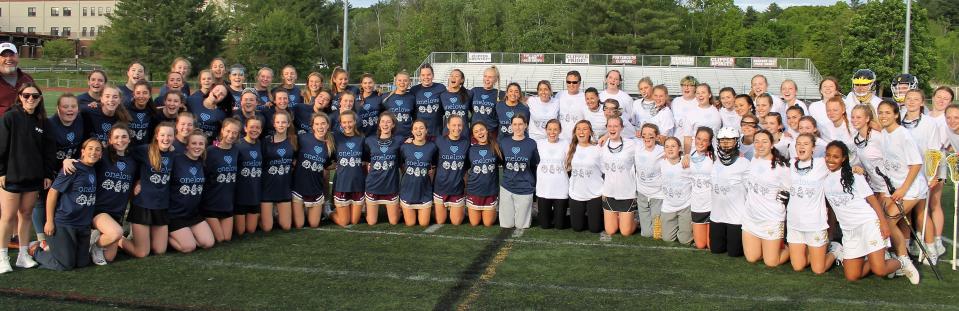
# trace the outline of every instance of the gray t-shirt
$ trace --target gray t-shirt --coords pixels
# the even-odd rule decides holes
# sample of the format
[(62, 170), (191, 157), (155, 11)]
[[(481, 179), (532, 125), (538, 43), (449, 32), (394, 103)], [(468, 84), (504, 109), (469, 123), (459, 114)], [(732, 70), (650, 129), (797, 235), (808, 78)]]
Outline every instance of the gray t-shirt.
[(16, 74), (8, 76), (9, 75), (3, 75), (3, 80), (8, 84), (14, 87), (16, 86), (17, 78), (18, 78)]

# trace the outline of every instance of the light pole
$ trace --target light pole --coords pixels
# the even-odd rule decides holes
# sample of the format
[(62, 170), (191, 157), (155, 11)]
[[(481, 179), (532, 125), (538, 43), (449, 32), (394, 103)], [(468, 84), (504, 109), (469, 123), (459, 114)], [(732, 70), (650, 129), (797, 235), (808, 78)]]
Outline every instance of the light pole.
[(343, 69), (348, 71), (348, 62), (349, 58), (348, 54), (349, 49), (348, 30), (348, 22), (349, 2), (348, 0), (344, 0), (343, 7), (343, 12), (344, 16), (343, 23), (343, 29), (342, 66)]
[(907, 8), (906, 16), (905, 43), (903, 61), (903, 66), (902, 73), (905, 74), (909, 73), (910, 46), (911, 36), (911, 4), (912, 0), (906, 0)]

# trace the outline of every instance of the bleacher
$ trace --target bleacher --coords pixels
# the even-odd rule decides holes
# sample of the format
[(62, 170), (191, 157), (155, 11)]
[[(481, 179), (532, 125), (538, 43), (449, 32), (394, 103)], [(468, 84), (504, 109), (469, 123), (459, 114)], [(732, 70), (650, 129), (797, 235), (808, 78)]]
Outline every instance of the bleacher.
[[(641, 77), (650, 77), (654, 83), (666, 85), (672, 96), (680, 93), (679, 81), (683, 76), (691, 75), (712, 86), (715, 96), (721, 87), (731, 86), (739, 93), (749, 92), (751, 78), (760, 73), (768, 78), (770, 94), (779, 94), (780, 83), (788, 78), (796, 81), (799, 99), (819, 100), (818, 84), (822, 77), (809, 59), (796, 59), (750, 58), (715, 57), (689, 57), (630, 55), (624, 65), (622, 55), (594, 54), (586, 56), (585, 63), (568, 63), (565, 54), (523, 53), (505, 53), (433, 52), (423, 63), (430, 63), (434, 67), (435, 81), (445, 84), (452, 69), (459, 69), (464, 72), (467, 88), (482, 86), (483, 70), (494, 64), (500, 71), (501, 79), (500, 88), (504, 88), (510, 82), (518, 82), (526, 93), (533, 93), (538, 82), (542, 80), (551, 81), (554, 91), (563, 90), (566, 72), (573, 70), (579, 71), (584, 78), (582, 88), (593, 87), (603, 90), (606, 72), (616, 68), (623, 73), (624, 81), (623, 89), (634, 96), (639, 93), (637, 83)], [(712, 63), (725, 66), (708, 66)]]

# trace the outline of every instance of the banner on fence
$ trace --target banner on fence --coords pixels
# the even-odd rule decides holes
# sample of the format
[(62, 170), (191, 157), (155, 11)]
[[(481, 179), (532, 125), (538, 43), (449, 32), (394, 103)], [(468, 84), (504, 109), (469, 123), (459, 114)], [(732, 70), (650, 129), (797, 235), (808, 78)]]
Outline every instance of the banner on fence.
[(543, 63), (544, 61), (544, 54), (540, 53), (521, 53), (520, 56), (520, 62), (523, 63)]
[(565, 63), (570, 64), (589, 64), (589, 54), (566, 54), (565, 57)]
[(752, 57), (752, 67), (765, 68), (778, 68), (778, 58)]
[(472, 63), (488, 63), (492, 62), (492, 57), (491, 53), (468, 53), (468, 55), (467, 62)]
[(711, 57), (710, 60), (710, 66), (713, 67), (734, 67), (735, 65), (735, 59), (732, 57)]
[(695, 57), (689, 56), (671, 56), (670, 59), (670, 65), (673, 66), (694, 66), (695, 64)]
[(637, 62), (637, 56), (635, 55), (612, 55), (611, 58), (611, 63), (619, 65), (624, 64), (636, 64)]

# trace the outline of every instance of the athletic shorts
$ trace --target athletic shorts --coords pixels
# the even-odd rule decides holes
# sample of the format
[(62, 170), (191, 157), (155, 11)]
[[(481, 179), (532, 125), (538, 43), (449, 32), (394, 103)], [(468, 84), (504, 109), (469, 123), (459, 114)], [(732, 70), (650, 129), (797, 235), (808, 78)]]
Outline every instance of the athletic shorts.
[(133, 205), (132, 205), (129, 211), (127, 219), (130, 223), (152, 226), (162, 226), (169, 225), (170, 220), (167, 213), (167, 209), (148, 209)]
[(478, 210), (496, 210), (498, 199), (498, 195), (488, 196), (484, 196), (466, 195), (466, 204), (469, 209)]
[(710, 222), (710, 212), (698, 213), (700, 212), (691, 212), (691, 217), (692, 223), (697, 224), (709, 224)]
[(432, 207), (432, 202), (429, 201), (425, 202), (408, 202), (406, 201), (401, 199), (400, 201), (400, 205), (402, 208), (411, 209), (427, 209), (431, 207)]
[(755, 221), (748, 218), (750, 217), (745, 217), (742, 226), (742, 230), (751, 234), (763, 240), (781, 240), (784, 236), (784, 227), (785, 223), (782, 221)]
[(9, 182), (5, 184), (3, 189), (8, 192), (13, 193), (25, 193), (29, 192), (40, 191), (43, 187), (42, 181), (38, 182), (29, 182), (11, 183)]
[(397, 193), (389, 194), (374, 194), (367, 192), (365, 195), (365, 199), (367, 203), (370, 203), (380, 205), (380, 204), (384, 205), (397, 204), (399, 201), (399, 196)]
[(364, 203), (364, 192), (333, 192), (334, 200), (334, 205), (338, 206), (347, 205), (356, 205)]
[(181, 229), (191, 227), (204, 221), (203, 217), (196, 213), (195, 215), (182, 218), (170, 218), (169, 221), (168, 231), (171, 233)]
[(293, 190), (292, 194), (292, 198), (293, 202), (297, 202), (302, 203), (305, 207), (309, 208), (317, 206), (322, 206), (325, 202), (325, 195), (322, 194), (318, 195), (312, 195), (304, 196), (300, 194)]
[(827, 245), (829, 242), (827, 230), (814, 231), (810, 232), (791, 229), (787, 229), (786, 242), (790, 244), (805, 244), (810, 247), (821, 247)]
[(880, 229), (879, 220), (875, 220), (861, 225), (851, 230), (842, 230), (843, 234), (842, 239), (844, 259), (853, 259), (863, 257), (873, 252), (887, 248), (891, 245), (888, 238), (883, 238)]
[(438, 203), (443, 204), (444, 207), (448, 208), (452, 207), (456, 208), (460, 208), (464, 206), (467, 198), (463, 195), (441, 195), (434, 193), (433, 198), (434, 203)]
[(635, 199), (620, 200), (612, 198), (603, 198), (602, 200), (603, 204), (602, 205), (603, 209), (607, 211), (627, 213), (631, 212), (635, 212), (637, 207)]
[(260, 214), (260, 206), (258, 205), (235, 205), (234, 210), (234, 215), (259, 214)]
[(235, 215), (234, 214), (229, 212), (213, 211), (200, 211), (200, 215), (204, 218), (214, 218), (222, 220), (222, 219), (231, 218)]

